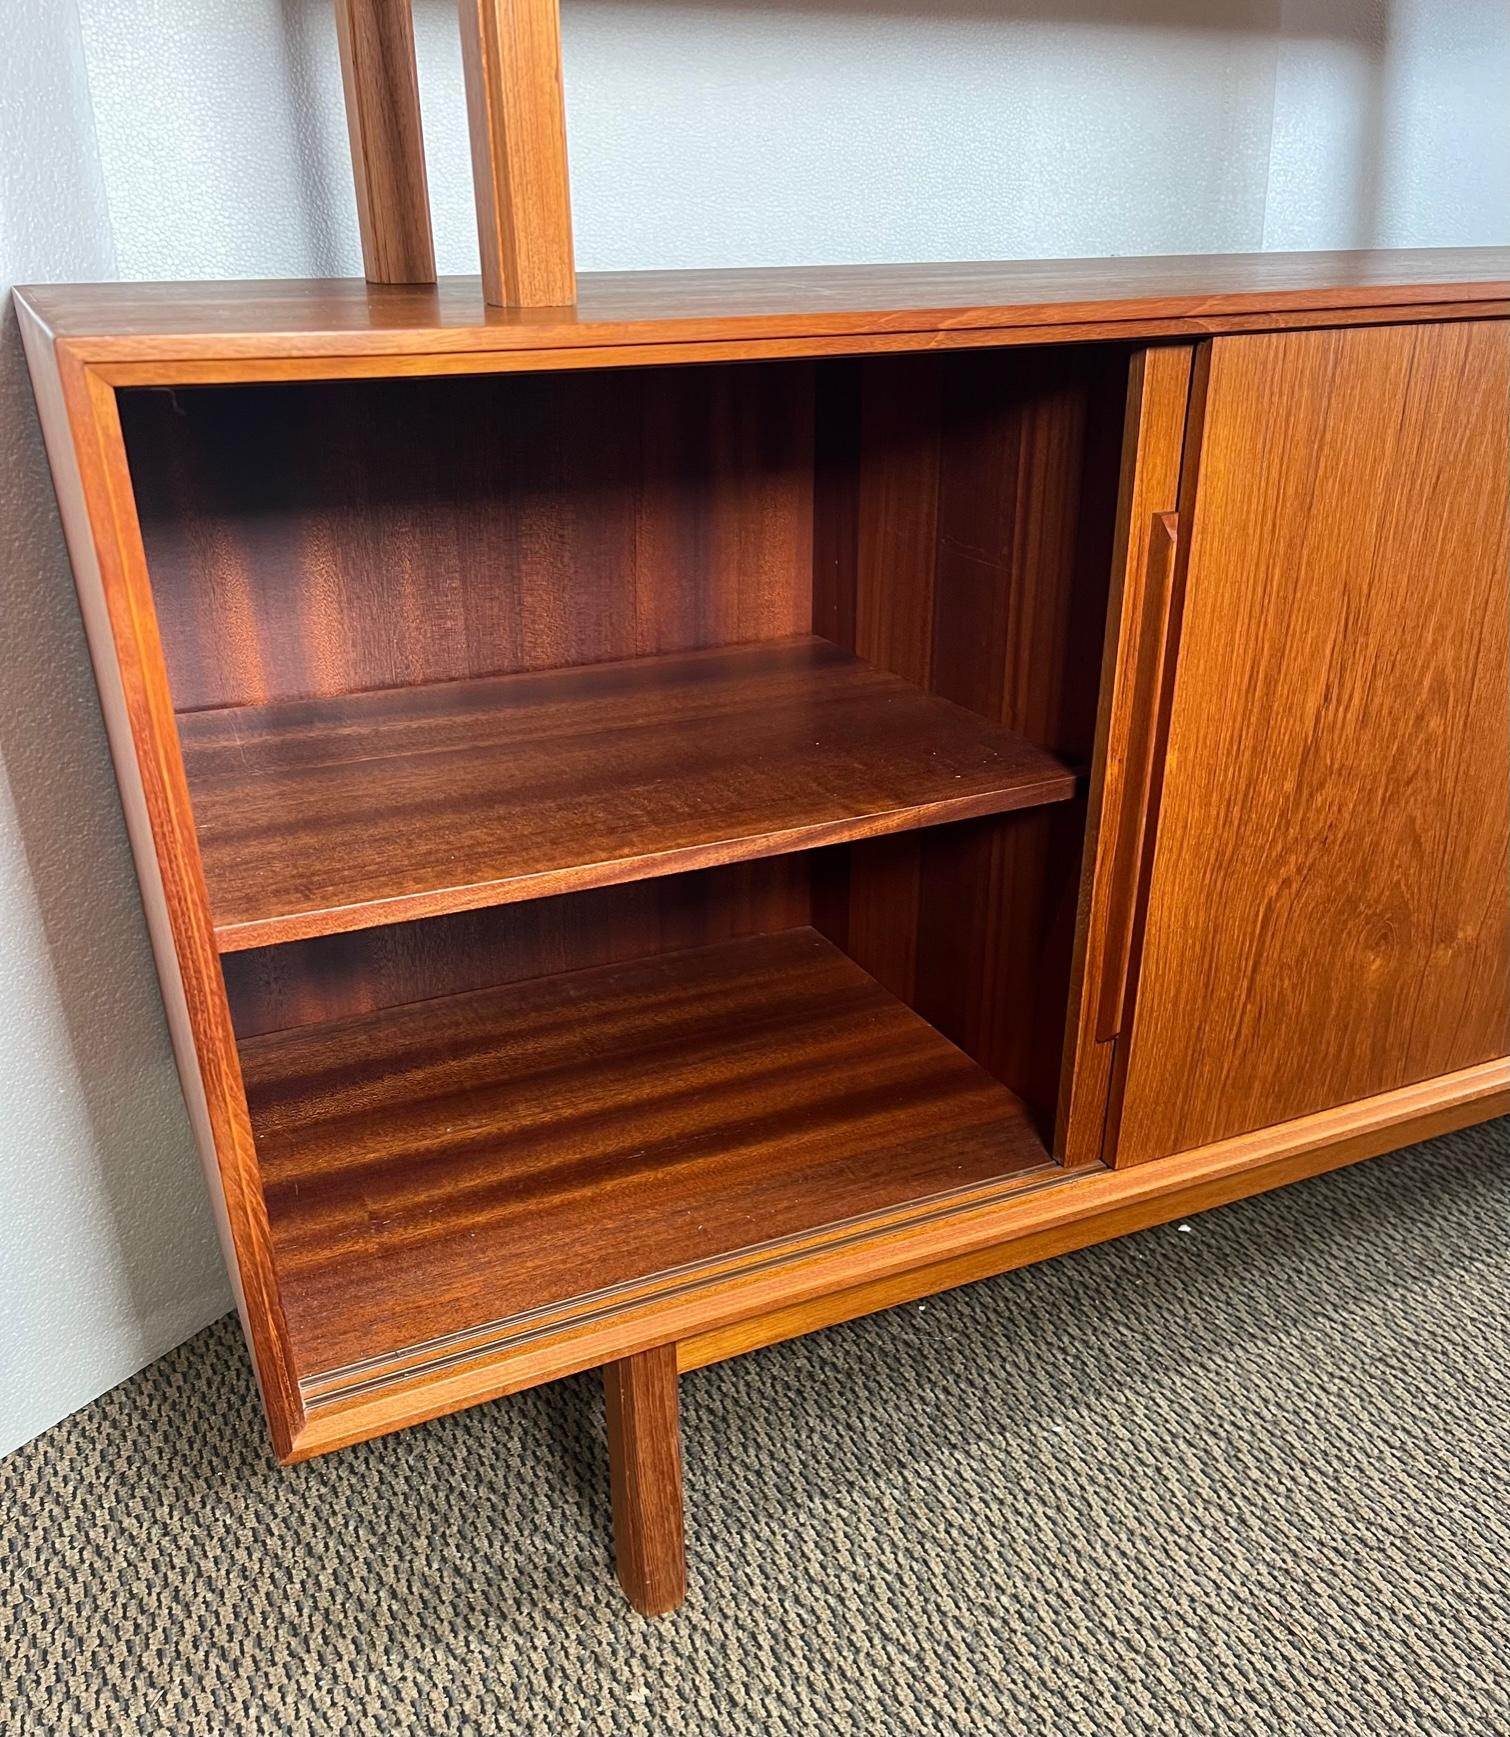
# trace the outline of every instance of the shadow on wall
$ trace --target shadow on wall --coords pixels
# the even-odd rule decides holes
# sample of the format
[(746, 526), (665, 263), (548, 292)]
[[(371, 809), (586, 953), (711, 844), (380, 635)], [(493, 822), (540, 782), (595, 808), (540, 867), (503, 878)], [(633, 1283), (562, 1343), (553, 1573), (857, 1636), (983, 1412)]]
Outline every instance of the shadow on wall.
[[(1381, 198), (1387, 74), (1391, 43), (1392, 0), (934, 0), (924, 7), (918, 0), (649, 0), (659, 10), (683, 9), (715, 17), (722, 12), (782, 12), (800, 16), (845, 15), (860, 19), (905, 21), (923, 16), (1006, 26), (1021, 24), (1089, 29), (1099, 26), (1239, 36), (1260, 34), (1294, 46), (1336, 44), (1350, 51), (1349, 95), (1356, 106), (1350, 153), (1351, 187), (1335, 194), (1335, 205), (1351, 213), (1351, 234), (1333, 245), (1363, 248), (1377, 244)], [(450, 0), (415, 0), (416, 5), (450, 7)], [(308, 0), (282, 0), (287, 8), (308, 4)], [(563, 12), (570, 13), (575, 0), (562, 0)]]
[[(722, 256), (752, 231), (780, 251), (780, 224), (762, 200), (749, 212), (744, 195), (765, 158), (800, 209), (825, 195), (802, 172), (804, 156), (773, 140), (757, 88), (774, 61), (711, 69), (701, 47), (722, 19), (740, 33), (763, 16), (790, 19), (789, 36), (813, 30), (814, 54), (835, 84), (835, 151), (824, 154), (833, 200), (859, 209), (835, 258), (916, 258), (1199, 251), (1191, 235), (1207, 205), (1243, 203), (1242, 189), (1227, 184), (1198, 123), (1176, 152), (1154, 152), (1108, 169), (1110, 184), (1086, 189), (1087, 208), (1111, 218), (1117, 207), (1139, 206), (1148, 214), (1146, 243), (1062, 246), (1063, 225), (1033, 218), (1039, 202), (1063, 205), (1066, 162), (1098, 152), (1098, 128), (1112, 125), (1121, 150), (1127, 122), (1092, 113), (1074, 124), (1085, 131), (1046, 176), (1012, 146), (1018, 77), (1029, 81), (1050, 43), (1084, 32), (1084, 65), (1114, 86), (1127, 33), (1170, 36), (1170, 103), (1181, 103), (1182, 51), (1191, 42), (1268, 45), (1300, 71), (1301, 104), (1331, 105), (1334, 130), (1312, 155), (1302, 138), (1291, 177), (1304, 214), (1298, 246), (1369, 246), (1378, 243), (1393, 0), (933, 0), (562, 0), (568, 98), (583, 262), (615, 267), (822, 262), (810, 244), (795, 257)], [(300, 168), (290, 216), (316, 261), (353, 244), (345, 128), (335, 123), (334, 33), (327, 0), (274, 0), (281, 21), (279, 77), (285, 94), (302, 116), (292, 143)], [(436, 239), (443, 272), (476, 270), (454, 0), (414, 0)], [(856, 180), (893, 187), (901, 232), (931, 203), (947, 205), (953, 195), (936, 141), (950, 126), (957, 116), (966, 189), (985, 181), (1023, 221), (999, 224), (1008, 238), (997, 247), (896, 246), (893, 233), (873, 237), (880, 251), (855, 252), (876, 222)], [(921, 64), (914, 99), (857, 155), (839, 139), (869, 89), (862, 66), (836, 52), (832, 25), (862, 33), (866, 26), (916, 28)], [(981, 45), (975, 63), (1024, 70), (955, 90), (921, 66), (929, 26)], [(717, 89), (737, 95), (726, 116), (726, 140), (744, 147), (685, 163), (719, 106)], [(654, 233), (678, 228), (673, 203), (685, 215), (692, 257), (664, 257)], [(624, 190), (649, 207), (644, 234), (632, 239), (618, 233)], [(1169, 103), (1142, 111), (1150, 136), (1171, 123)], [(1219, 248), (1271, 245), (1257, 232), (1210, 243)], [(1305, 94), (1316, 56), (1326, 59), (1325, 90)], [(1004, 145), (1000, 166), (978, 150), (983, 130)], [(661, 74), (652, 64), (662, 44), (680, 63)], [(1146, 63), (1128, 71), (1129, 88), (1151, 81)], [(705, 188), (714, 218), (689, 210)], [(800, 72), (806, 57), (792, 46), (786, 70)], [(610, 56), (603, 44), (610, 32), (628, 45)], [(691, 33), (678, 53), (677, 14)], [(626, 108), (613, 116), (615, 78)], [(1266, 160), (1268, 141), (1244, 137)], [(666, 176), (667, 151), (685, 160)], [(1249, 123), (1234, 112), (1226, 119), (1239, 132)], [(981, 110), (997, 103), (1002, 127)], [(353, 262), (312, 269), (356, 270)], [(741, 72), (751, 89), (733, 92)]]
[[(688, 10), (711, 15), (742, 10), (804, 14), (847, 14), (860, 18), (924, 19), (944, 16), (1004, 22), (1031, 22), (1080, 26), (1109, 25), (1225, 32), (1260, 30), (1276, 33), (1291, 28), (1293, 15), (1304, 14), (1306, 34), (1373, 40), (1391, 0), (1217, 0), (763, 0), (643, 0), (658, 11)], [(604, 3), (600, 0), (561, 0), (566, 13), (579, 4)], [(450, 0), (416, 0), (420, 6), (448, 4)]]

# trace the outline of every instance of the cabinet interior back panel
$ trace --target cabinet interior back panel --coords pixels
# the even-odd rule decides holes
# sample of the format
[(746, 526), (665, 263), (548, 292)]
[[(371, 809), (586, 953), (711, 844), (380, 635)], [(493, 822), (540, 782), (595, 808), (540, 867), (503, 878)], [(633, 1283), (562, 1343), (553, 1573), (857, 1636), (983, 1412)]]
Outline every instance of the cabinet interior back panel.
[(809, 364), (760, 365), (135, 391), (122, 394), (123, 421), (176, 709), (264, 703), (765, 639), (808, 630), (811, 621), (813, 380)]

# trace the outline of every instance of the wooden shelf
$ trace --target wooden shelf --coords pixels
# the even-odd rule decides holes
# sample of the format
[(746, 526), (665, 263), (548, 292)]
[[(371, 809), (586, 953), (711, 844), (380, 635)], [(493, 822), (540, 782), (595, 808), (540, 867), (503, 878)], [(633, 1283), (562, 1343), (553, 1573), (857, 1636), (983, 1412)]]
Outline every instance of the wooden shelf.
[(588, 1311), (608, 1307), (616, 1288), (672, 1271), (685, 1286), (709, 1263), (751, 1250), (766, 1262), (826, 1226), (857, 1239), (870, 1216), (996, 1179), (1058, 1174), (1018, 1099), (812, 929), (797, 930), (421, 1003), (244, 1041), (241, 1055), (271, 1226), (274, 1259), (298, 1371), (311, 1397), (452, 1359), (517, 1319), (576, 1297)]
[(1075, 780), (1061, 763), (1008, 730), (862, 662), (821, 639), (805, 638), (293, 703), (184, 713), (179, 728), (219, 947), (226, 951), (639, 879), (1066, 799)]

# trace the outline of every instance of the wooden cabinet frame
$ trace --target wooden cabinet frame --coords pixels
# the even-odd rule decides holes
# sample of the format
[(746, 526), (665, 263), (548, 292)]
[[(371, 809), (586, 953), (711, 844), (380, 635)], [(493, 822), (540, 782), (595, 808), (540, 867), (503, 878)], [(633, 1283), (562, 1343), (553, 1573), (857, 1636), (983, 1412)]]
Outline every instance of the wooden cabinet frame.
[[(608, 1366), (622, 1578), (642, 1609), (666, 1609), (680, 1597), (679, 1462), (675, 1444), (675, 1372), (1372, 1155), (1510, 1109), (1510, 1062), (1500, 1059), (1125, 1171), (1108, 1168), (1105, 1131), (1114, 1096), (1159, 777), (1162, 726), (1178, 616), (1179, 483), (1196, 346), (1213, 333), (1505, 317), (1505, 258), (1485, 252), (1378, 254), (587, 277), (577, 307), (545, 316), (484, 312), (474, 286), (373, 290), (360, 285), (41, 289), (19, 292), (21, 318), (184, 1087), (278, 1456), (293, 1461), (593, 1366)], [(138, 388), (454, 378), (711, 363), (1018, 351), (1094, 341), (1124, 345), (1132, 359), (1099, 716), (1088, 777), (1084, 861), (1059, 1104), (1058, 1159), (969, 1185), (639, 1278), (455, 1338), (447, 1351), (332, 1383), (298, 1367), (186, 768), (119, 397)]]

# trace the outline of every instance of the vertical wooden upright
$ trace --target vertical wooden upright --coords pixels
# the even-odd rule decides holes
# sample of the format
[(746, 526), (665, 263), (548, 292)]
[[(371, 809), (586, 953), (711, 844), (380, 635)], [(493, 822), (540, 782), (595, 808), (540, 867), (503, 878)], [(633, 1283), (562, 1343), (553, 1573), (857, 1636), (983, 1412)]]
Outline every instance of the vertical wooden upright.
[(365, 273), (369, 281), (381, 284), (430, 283), (436, 278), (417, 82), (411, 0), (334, 0)]
[(1191, 345), (1162, 345), (1134, 355), (1130, 376), (1099, 715), (1060, 1099), (1057, 1147), (1069, 1164), (1101, 1160), (1118, 1045), (1123, 1042), (1137, 902), (1144, 888), (1151, 851), (1162, 723), (1168, 710), (1172, 649), (1171, 634), (1183, 454), (1192, 392), (1200, 389)]
[(461, 32), (485, 299), (496, 306), (556, 306), (576, 300), (561, 62), (558, 0), (460, 0)]
[(604, 1374), (617, 1574), (630, 1601), (642, 1614), (654, 1616), (668, 1613), (684, 1602), (686, 1579), (676, 1346), (666, 1345), (605, 1365)]

